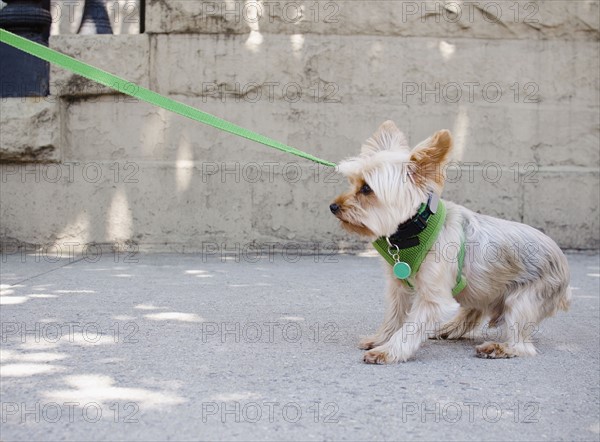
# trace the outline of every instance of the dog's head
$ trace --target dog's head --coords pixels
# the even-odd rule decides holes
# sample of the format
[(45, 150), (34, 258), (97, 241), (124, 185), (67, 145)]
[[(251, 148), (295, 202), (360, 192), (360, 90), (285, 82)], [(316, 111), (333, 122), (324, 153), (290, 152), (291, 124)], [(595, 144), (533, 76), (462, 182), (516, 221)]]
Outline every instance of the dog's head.
[(444, 184), (444, 167), (448, 159), (452, 146), (452, 139), (449, 131), (443, 130), (437, 132), (411, 150), (404, 135), (392, 121), (386, 121), (364, 144), (358, 157), (351, 158), (339, 164), (338, 170), (349, 179), (351, 186), (349, 191), (337, 197), (330, 207), (331, 212), (341, 221), (342, 227), (349, 231), (370, 237), (388, 236), (395, 232), (399, 224), (407, 220), (415, 214), (421, 203), (425, 202), (431, 190), (440, 194)]

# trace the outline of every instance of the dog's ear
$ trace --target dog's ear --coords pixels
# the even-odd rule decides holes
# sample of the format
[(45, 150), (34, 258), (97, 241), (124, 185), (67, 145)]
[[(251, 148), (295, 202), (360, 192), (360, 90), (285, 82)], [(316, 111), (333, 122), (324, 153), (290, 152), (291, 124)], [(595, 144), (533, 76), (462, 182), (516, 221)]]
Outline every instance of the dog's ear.
[(441, 192), (444, 184), (444, 167), (448, 161), (451, 150), (453, 145), (451, 133), (447, 130), (440, 130), (427, 139), (417, 145), (411, 152), (411, 174), (415, 183), (425, 186), (433, 186), (437, 192)]
[(405, 136), (397, 127), (393, 121), (388, 120), (383, 123), (371, 137), (362, 145), (361, 154), (368, 155), (385, 150), (409, 150), (408, 142)]

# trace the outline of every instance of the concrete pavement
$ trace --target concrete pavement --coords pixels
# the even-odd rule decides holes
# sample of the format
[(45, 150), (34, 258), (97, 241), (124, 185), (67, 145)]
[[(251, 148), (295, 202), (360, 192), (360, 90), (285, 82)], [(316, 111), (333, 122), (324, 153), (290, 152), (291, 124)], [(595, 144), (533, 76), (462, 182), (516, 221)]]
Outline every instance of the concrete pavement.
[(223, 260), (216, 256), (154, 254), (130, 256), (117, 254), (80, 258), (22, 255), (16, 253), (2, 257), (1, 335), (1, 440), (528, 440), (599, 440), (599, 293), (600, 271), (598, 255), (570, 254), (574, 299), (572, 310), (545, 321), (536, 335), (538, 357), (488, 361), (474, 357), (474, 341), (427, 341), (412, 362), (387, 366), (364, 365), (356, 344), (359, 337), (374, 331), (383, 314), (383, 286), (379, 259), (372, 256), (305, 256), (300, 259), (275, 253), (259, 260), (248, 256)]

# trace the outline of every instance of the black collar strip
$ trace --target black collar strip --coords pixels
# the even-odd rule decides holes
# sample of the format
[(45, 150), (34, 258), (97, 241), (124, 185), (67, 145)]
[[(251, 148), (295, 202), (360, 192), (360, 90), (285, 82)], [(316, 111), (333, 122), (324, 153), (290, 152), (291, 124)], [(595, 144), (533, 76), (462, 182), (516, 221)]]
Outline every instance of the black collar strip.
[(427, 226), (427, 222), (432, 215), (436, 213), (439, 201), (439, 196), (432, 192), (429, 196), (427, 203), (422, 204), (417, 213), (417, 214), (405, 222), (399, 225), (395, 233), (389, 236), (389, 243), (394, 246), (396, 246), (400, 249), (404, 249), (414, 247), (420, 244), (420, 240), (418, 236)]

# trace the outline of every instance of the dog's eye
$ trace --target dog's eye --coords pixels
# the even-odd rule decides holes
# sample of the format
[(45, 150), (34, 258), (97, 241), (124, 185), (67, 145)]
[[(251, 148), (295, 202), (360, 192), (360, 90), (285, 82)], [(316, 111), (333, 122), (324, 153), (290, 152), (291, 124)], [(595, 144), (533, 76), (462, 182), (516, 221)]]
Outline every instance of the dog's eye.
[(365, 195), (372, 193), (372, 190), (369, 185), (365, 183), (362, 187), (361, 187), (359, 192)]

